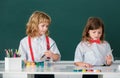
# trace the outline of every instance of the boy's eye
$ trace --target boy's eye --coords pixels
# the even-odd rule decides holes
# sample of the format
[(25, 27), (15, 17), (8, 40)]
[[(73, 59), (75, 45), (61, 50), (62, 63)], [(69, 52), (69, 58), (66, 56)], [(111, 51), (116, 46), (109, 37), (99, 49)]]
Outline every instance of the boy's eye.
[(43, 28), (45, 25), (42, 25)]
[(48, 28), (48, 26), (45, 27)]
[(44, 25), (41, 25), (42, 28)]

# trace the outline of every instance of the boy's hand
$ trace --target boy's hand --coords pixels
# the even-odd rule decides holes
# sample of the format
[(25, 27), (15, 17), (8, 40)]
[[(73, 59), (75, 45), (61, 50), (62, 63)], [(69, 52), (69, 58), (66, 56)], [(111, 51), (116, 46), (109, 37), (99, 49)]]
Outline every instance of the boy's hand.
[(55, 54), (49, 50), (44, 53), (46, 57), (51, 57), (53, 61), (55, 61), (59, 60), (60, 56), (59, 54)]
[(45, 52), (45, 56), (48, 57), (52, 57), (53, 53), (49, 50)]

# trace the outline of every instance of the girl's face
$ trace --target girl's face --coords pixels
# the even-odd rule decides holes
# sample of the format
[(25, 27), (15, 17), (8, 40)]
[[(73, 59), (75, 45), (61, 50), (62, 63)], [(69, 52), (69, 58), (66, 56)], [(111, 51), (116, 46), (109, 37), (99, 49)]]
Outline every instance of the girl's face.
[(101, 27), (98, 29), (93, 30), (89, 30), (89, 32), (88, 32), (91, 39), (95, 40), (100, 39), (100, 38), (102, 34), (102, 28)]
[(46, 22), (42, 22), (44, 23), (40, 23), (38, 26), (39, 30), (39, 34), (42, 35), (46, 33), (48, 29), (49, 24)]

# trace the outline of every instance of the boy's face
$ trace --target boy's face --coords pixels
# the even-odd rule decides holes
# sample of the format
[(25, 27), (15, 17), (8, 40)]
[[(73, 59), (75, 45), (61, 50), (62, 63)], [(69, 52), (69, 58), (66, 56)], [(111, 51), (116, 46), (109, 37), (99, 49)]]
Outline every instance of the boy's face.
[(100, 39), (100, 38), (102, 34), (102, 28), (98, 28), (100, 29), (93, 30), (89, 30), (89, 32), (88, 32), (91, 39), (95, 40)]
[(41, 22), (38, 26), (39, 30), (39, 34), (42, 35), (46, 33), (48, 29), (49, 24), (46, 22), (42, 23)]

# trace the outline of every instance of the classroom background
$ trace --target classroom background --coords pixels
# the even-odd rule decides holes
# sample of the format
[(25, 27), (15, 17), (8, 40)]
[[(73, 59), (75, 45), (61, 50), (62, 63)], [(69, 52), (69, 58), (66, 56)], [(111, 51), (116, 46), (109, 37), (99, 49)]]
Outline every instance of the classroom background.
[(52, 37), (56, 42), (61, 54), (61, 60), (74, 60), (74, 55), (75, 49), (78, 43), (80, 42), (83, 29), (85, 25), (88, 18), (92, 16), (99, 17), (104, 21), (105, 27), (105, 38), (110, 44), (112, 49), (114, 49), (113, 54), (115, 58), (115, 60), (118, 59), (120, 59), (120, 27), (120, 0), (0, 0), (0, 60), (4, 60), (5, 54), (5, 49), (18, 49), (20, 40), (27, 35), (25, 33), (26, 28), (26, 24), (29, 18), (33, 12), (37, 10), (46, 12), (47, 14), (51, 16), (52, 20), (52, 22), (50, 26), (50, 37)]

